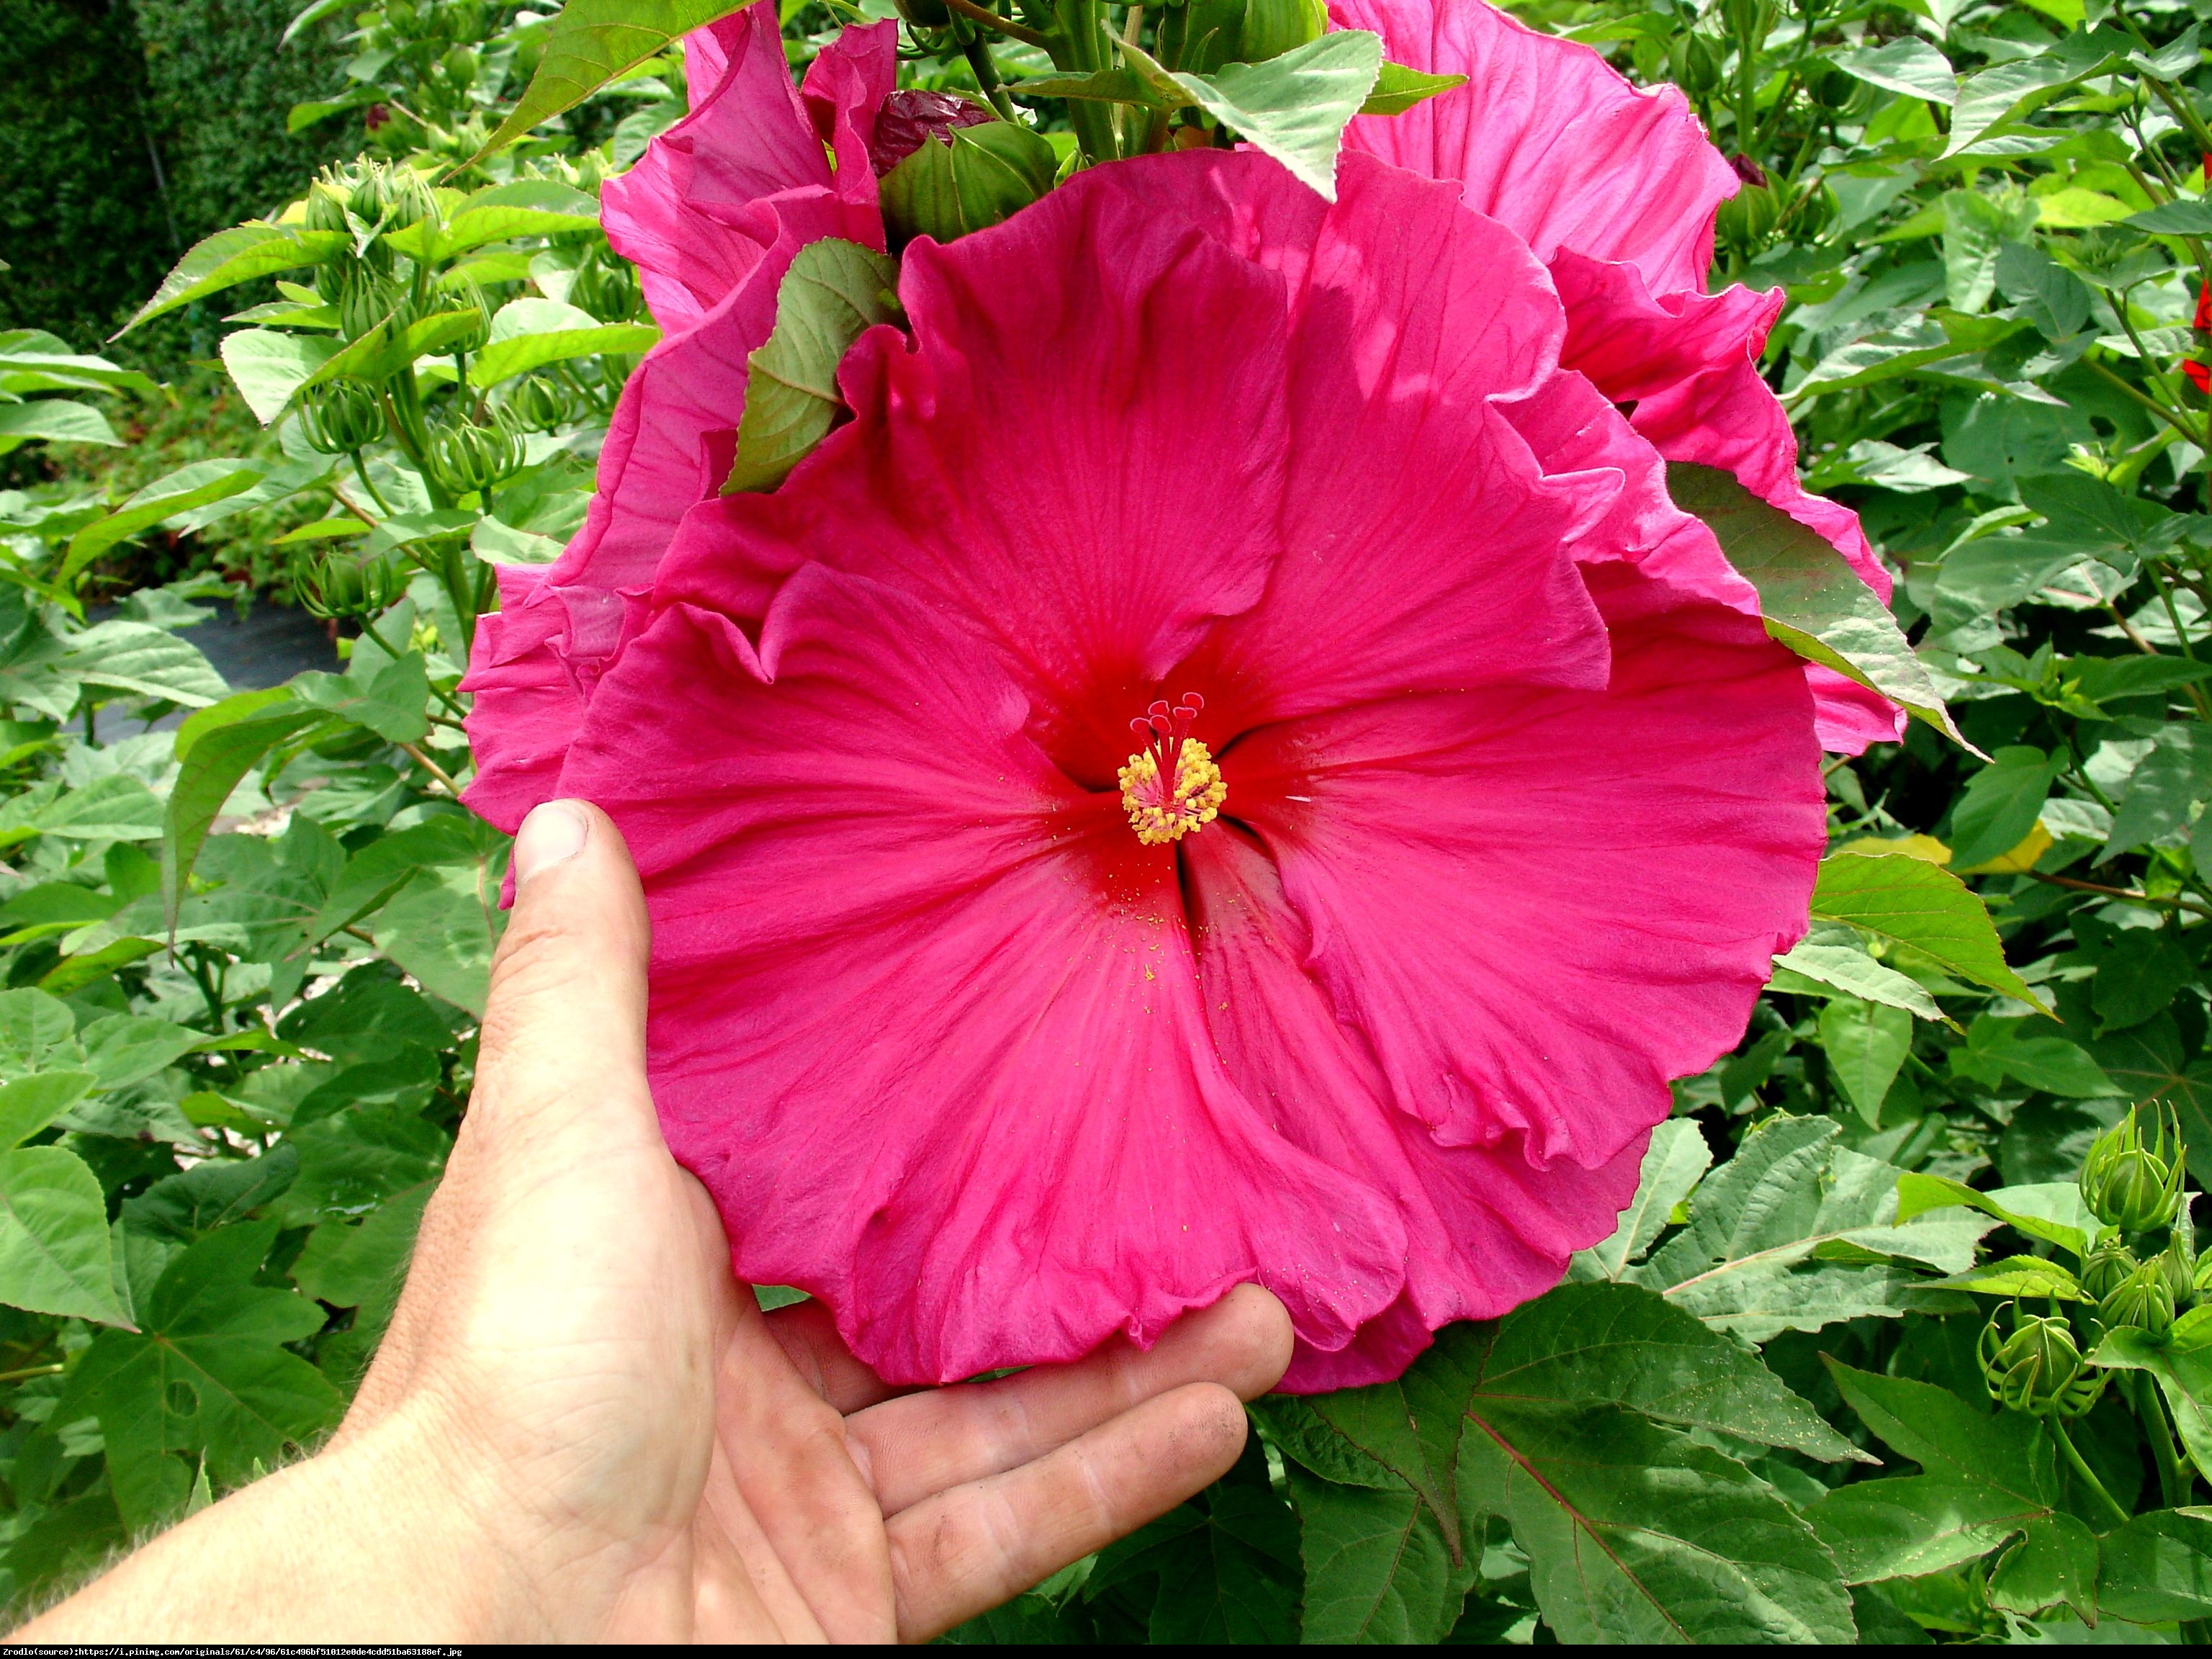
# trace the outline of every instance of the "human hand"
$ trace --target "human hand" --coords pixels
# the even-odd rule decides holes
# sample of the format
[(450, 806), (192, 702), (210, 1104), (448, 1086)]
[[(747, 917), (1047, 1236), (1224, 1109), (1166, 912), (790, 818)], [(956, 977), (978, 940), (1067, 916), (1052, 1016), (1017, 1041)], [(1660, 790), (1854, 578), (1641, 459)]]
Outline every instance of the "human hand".
[(638, 881), (612, 823), (592, 807), (555, 802), (531, 815), (516, 842), (517, 902), (496, 962), (472, 1099), (443, 1182), (426, 1212), (404, 1295), (352, 1410), (325, 1454), (226, 1498), (21, 1634), (26, 1639), (216, 1637), (761, 1641), (927, 1639), (1170, 1509), (1230, 1468), (1246, 1433), (1242, 1405), (1280, 1376), (1292, 1338), (1280, 1304), (1251, 1285), (1178, 1322), (1147, 1352), (1115, 1341), (1083, 1360), (980, 1384), (900, 1394), (848, 1353), (819, 1304), (763, 1315), (732, 1272), (714, 1205), (665, 1148), (643, 1066), (647, 924)]

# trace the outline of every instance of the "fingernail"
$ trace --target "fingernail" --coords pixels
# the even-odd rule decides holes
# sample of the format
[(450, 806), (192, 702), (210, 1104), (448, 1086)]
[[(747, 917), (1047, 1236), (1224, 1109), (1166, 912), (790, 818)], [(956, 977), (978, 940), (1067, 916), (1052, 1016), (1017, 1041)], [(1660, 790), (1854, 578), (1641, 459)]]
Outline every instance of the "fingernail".
[(558, 800), (541, 804), (526, 817), (517, 835), (512, 858), (518, 884), (526, 882), (538, 874), (574, 856), (585, 846), (589, 829), (588, 820), (574, 802)]

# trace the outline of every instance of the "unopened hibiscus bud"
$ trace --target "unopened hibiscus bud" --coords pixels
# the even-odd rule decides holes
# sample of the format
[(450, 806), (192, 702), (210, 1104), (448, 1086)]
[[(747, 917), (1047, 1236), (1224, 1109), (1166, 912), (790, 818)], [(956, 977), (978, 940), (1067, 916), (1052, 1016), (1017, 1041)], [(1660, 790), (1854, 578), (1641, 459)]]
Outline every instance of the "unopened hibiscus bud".
[(1692, 32), (1683, 37), (1677, 79), (1693, 95), (1702, 97), (1709, 95), (1718, 87), (1721, 76), (1718, 58), (1710, 45), (1701, 34)]
[(306, 200), (304, 225), (311, 232), (344, 232), (347, 228), (345, 192), (325, 180), (319, 179), (310, 186)]
[(643, 298), (634, 267), (603, 246), (595, 246), (578, 270), (569, 295), (570, 301), (605, 324), (626, 321), (636, 314)]
[(362, 337), (382, 323), (391, 322), (395, 329), (404, 329), (412, 319), (410, 289), (368, 265), (356, 264), (344, 270), (337, 302), (342, 336), (349, 342)]
[(1239, 61), (1255, 63), (1266, 61), (1319, 38), (1326, 28), (1327, 16), (1323, 0), (1246, 0), (1238, 56)]
[(2099, 1304), (2098, 1316), (2107, 1327), (2136, 1328), (2154, 1339), (2162, 1338), (2171, 1330), (2175, 1316), (2175, 1299), (2156, 1261), (2142, 1264)]
[(384, 182), (387, 228), (403, 228), (436, 216), (437, 208), (429, 180), (412, 167), (401, 163), (389, 169)]
[(475, 52), (465, 46), (456, 46), (447, 51), (441, 61), (441, 67), (447, 81), (456, 90), (465, 91), (474, 83), (477, 71), (477, 60)]
[(2179, 1218), (2172, 1229), (2167, 1245), (2154, 1260), (2162, 1279), (2169, 1290), (2177, 1310), (2187, 1308), (2193, 1296), (2198, 1265), (2194, 1243), (2194, 1228), (2189, 1220), (2185, 1199)]
[(951, 130), (984, 125), (997, 118), (970, 100), (949, 93), (902, 89), (888, 94), (878, 115), (868, 146), (873, 170), (881, 178), (932, 137), (949, 144)]
[(1728, 159), (1730, 168), (1745, 185), (1764, 188), (1769, 185), (1770, 180), (1765, 170), (1754, 160), (1739, 152), (1729, 155)]
[(887, 234), (895, 251), (918, 236), (928, 235), (942, 244), (998, 223), (1045, 195), (1053, 186), (1058, 159), (1045, 139), (1024, 126), (996, 119), (975, 126), (952, 129), (941, 138), (928, 138), (880, 179), (880, 198)]
[(481, 492), (517, 472), (524, 463), (525, 448), (520, 434), (503, 424), (485, 427), (462, 421), (437, 428), (432, 434), (427, 458), (432, 475), (441, 486), (455, 495)]
[(1860, 83), (1850, 74), (1831, 64), (1817, 64), (1808, 73), (1807, 89), (1814, 104), (1826, 109), (1841, 109), (1849, 103)]
[(454, 339), (449, 348), (454, 351), (472, 353), (482, 349), (489, 341), (492, 310), (480, 287), (471, 278), (465, 276), (449, 276), (443, 282), (436, 307), (440, 309), (471, 311), (476, 319), (468, 333)]
[(1728, 246), (1748, 252), (1760, 247), (1771, 234), (1780, 217), (1780, 208), (1771, 191), (1761, 185), (1747, 184), (1719, 205), (1715, 220), (1716, 233)]
[(2136, 1255), (2115, 1236), (2100, 1243), (2082, 1259), (2079, 1279), (2085, 1292), (2094, 1300), (2101, 1301), (2134, 1273), (2139, 1264)]
[(2155, 1113), (2155, 1137), (2146, 1142), (2140, 1121), (2142, 1108), (2133, 1108), (2121, 1122), (2100, 1136), (2087, 1156), (2078, 1182), (2084, 1201), (2101, 1221), (2124, 1233), (2136, 1233), (2167, 1224), (2176, 1212), (2184, 1172), (2179, 1120), (2169, 1124), (2170, 1109)]
[(1978, 1353), (1990, 1395), (2008, 1409), (2035, 1415), (2077, 1415), (2093, 1404), (2102, 1386), (2102, 1376), (2087, 1376), (2079, 1347), (2063, 1316), (2020, 1316), (2009, 1336), (2000, 1334), (2000, 1316), (1993, 1316), (1980, 1335)]
[(382, 435), (385, 427), (384, 416), (374, 394), (356, 381), (334, 381), (301, 393), (299, 410), (299, 428), (310, 447), (320, 453), (335, 455), (356, 453)]
[(554, 430), (567, 418), (568, 400), (560, 386), (548, 376), (532, 374), (518, 380), (507, 392), (505, 408), (511, 420), (522, 430), (544, 432)]
[(348, 553), (326, 551), (312, 556), (294, 567), (293, 586), (304, 611), (323, 620), (350, 619), (379, 614), (396, 600), (405, 586), (405, 574), (386, 558), (357, 559)]

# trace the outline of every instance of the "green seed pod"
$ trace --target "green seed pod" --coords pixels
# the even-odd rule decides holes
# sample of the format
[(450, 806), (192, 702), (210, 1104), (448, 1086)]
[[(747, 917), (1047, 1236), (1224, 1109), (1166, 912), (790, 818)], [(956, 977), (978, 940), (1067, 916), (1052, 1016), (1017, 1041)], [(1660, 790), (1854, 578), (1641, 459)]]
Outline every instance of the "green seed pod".
[(2007, 1408), (2038, 1416), (2057, 1413), (2073, 1417), (2087, 1409), (2102, 1389), (2102, 1376), (2087, 1376), (2079, 1348), (2063, 1317), (2020, 1316), (2015, 1306), (2015, 1326), (2009, 1336), (2000, 1334), (2000, 1316), (1993, 1316), (1979, 1337), (1979, 1356), (1990, 1395)]
[(477, 59), (474, 52), (465, 46), (455, 46), (446, 52), (441, 61), (441, 67), (448, 82), (457, 90), (465, 91), (474, 83), (477, 71)]
[(349, 619), (379, 614), (396, 601), (406, 586), (405, 572), (384, 558), (358, 559), (349, 554), (327, 550), (310, 556), (294, 565), (293, 583), (303, 609), (322, 620)]
[(433, 188), (426, 176), (403, 162), (392, 164), (385, 172), (383, 185), (388, 228), (404, 228), (439, 216)]
[(2079, 1279), (2086, 1293), (2093, 1299), (2100, 1302), (2127, 1279), (2140, 1265), (2136, 1255), (2115, 1236), (2097, 1245), (2082, 1259)]
[(505, 413), (523, 431), (550, 432), (559, 427), (568, 416), (568, 398), (558, 384), (544, 374), (530, 374), (518, 380), (506, 395)]
[(1823, 183), (1812, 188), (1803, 198), (1793, 218), (1793, 234), (1802, 240), (1809, 240), (1818, 237), (1840, 214), (1840, 203), (1826, 184)]
[(1721, 76), (1720, 60), (1705, 37), (1693, 32), (1687, 35), (1682, 55), (1680, 84), (1696, 97), (1709, 96), (1719, 85)]
[(1238, 57), (1241, 61), (1258, 64), (1318, 39), (1327, 27), (1325, 0), (1245, 0)]
[(299, 407), (299, 428), (311, 447), (321, 453), (332, 455), (356, 453), (383, 435), (386, 425), (382, 411), (373, 392), (356, 381), (334, 381), (303, 392)]
[(432, 473), (441, 485), (456, 495), (479, 492), (514, 475), (524, 465), (525, 447), (521, 434), (503, 424), (488, 427), (460, 422), (442, 427), (432, 433), (428, 459)]
[(942, 243), (1000, 222), (1051, 190), (1058, 161), (1046, 140), (1025, 127), (1002, 120), (949, 130), (943, 143), (929, 137), (880, 179), (879, 188), (887, 232), (893, 249), (902, 248), (916, 236), (927, 235)]
[(1831, 64), (1819, 64), (1809, 74), (1806, 89), (1816, 106), (1831, 110), (1841, 109), (1850, 102), (1859, 83), (1851, 75)]
[(348, 228), (345, 215), (347, 191), (320, 179), (309, 186), (304, 211), (306, 229), (315, 232), (343, 232)]
[(2159, 1109), (2153, 1139), (2146, 1142), (2140, 1121), (2141, 1108), (2133, 1108), (2121, 1122), (2099, 1137), (2084, 1161), (2078, 1184), (2084, 1200), (2100, 1220), (2124, 1233), (2137, 1233), (2166, 1225), (2176, 1213), (2185, 1172), (2179, 1124), (2170, 1107)]
[(412, 320), (410, 293), (405, 286), (364, 265), (355, 265), (344, 272), (337, 303), (342, 335), (348, 341), (356, 340), (390, 319), (395, 328), (404, 329)]
[(2099, 1304), (2099, 1316), (2107, 1327), (2129, 1327), (2141, 1330), (2152, 1338), (2162, 1338), (2171, 1330), (2175, 1316), (2174, 1297), (2156, 1261), (2142, 1264)]
[(595, 246), (579, 269), (569, 295), (570, 301), (605, 324), (626, 321), (635, 315), (642, 300), (641, 290), (634, 267), (605, 248)]

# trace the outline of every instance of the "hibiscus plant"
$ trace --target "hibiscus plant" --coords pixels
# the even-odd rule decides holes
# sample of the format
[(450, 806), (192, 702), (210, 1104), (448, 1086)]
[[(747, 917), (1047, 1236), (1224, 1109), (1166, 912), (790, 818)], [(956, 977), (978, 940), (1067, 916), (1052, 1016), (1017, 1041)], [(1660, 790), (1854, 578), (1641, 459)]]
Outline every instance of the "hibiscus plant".
[[(0, 1581), (18, 1610), (330, 1431), (373, 1352), (468, 1093), (511, 830), (538, 800), (582, 794), (614, 814), (645, 876), (655, 933), (652, 1079), (670, 1144), (709, 1188), (764, 1304), (816, 1295), (887, 1379), (921, 1384), (1073, 1355), (1257, 1279), (1291, 1310), (1297, 1353), (1233, 1473), (1191, 1503), (953, 1634), (955, 1641), (2202, 1641), (2211, 1617), (2212, 1267), (2198, 1268), (2197, 1192), (2212, 1175), (2212, 128), (2199, 27), (2180, 0), (568, 0), (316, 1), (295, 23), (351, 22), (346, 82), (290, 124), (362, 123), (362, 153), (187, 252), (135, 318), (224, 315), (220, 362), (269, 436), (254, 456), (197, 461), (120, 498), (39, 483), (0, 494)], [(290, 591), (342, 636), (343, 671), (234, 692), (191, 641), (221, 582), (118, 588), (127, 550), (280, 506)], [(138, 371), (27, 329), (0, 337), (0, 447), (115, 442), (106, 410), (161, 391)]]

